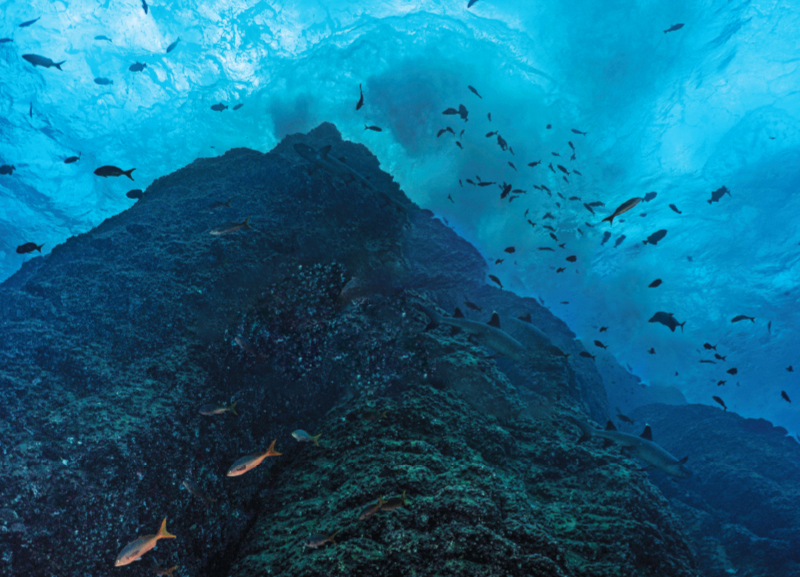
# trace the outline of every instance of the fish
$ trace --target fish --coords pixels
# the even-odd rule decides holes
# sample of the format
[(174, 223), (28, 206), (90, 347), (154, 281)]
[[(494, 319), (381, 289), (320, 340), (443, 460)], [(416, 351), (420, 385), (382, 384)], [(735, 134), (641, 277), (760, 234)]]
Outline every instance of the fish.
[(400, 497), (393, 497), (384, 502), (380, 509), (383, 511), (392, 511), (397, 509), (401, 507), (407, 507), (408, 503), (406, 500), (406, 491), (404, 491)]
[(184, 480), (182, 484), (190, 493), (204, 501), (206, 505), (216, 502), (216, 500), (208, 496), (197, 484), (190, 480)]
[(647, 322), (657, 322), (663, 325), (668, 327), (674, 333), (676, 327), (680, 326), (682, 331), (686, 321), (682, 323), (678, 323), (674, 317), (674, 313), (668, 313), (659, 311)]
[(228, 412), (232, 413), (235, 416), (239, 416), (235, 409), (236, 404), (237, 405), (238, 401), (236, 401), (231, 404), (232, 405), (226, 406), (218, 404), (206, 404), (200, 407), (199, 412), (200, 414), (208, 416), (219, 415)]
[(667, 229), (662, 229), (650, 235), (646, 240), (642, 241), (642, 244), (648, 244), (657, 245), (659, 241), (665, 237), (667, 233)]
[(707, 350), (715, 350), (716, 352), (716, 345), (711, 345), (711, 344), (707, 342), (702, 346)]
[(537, 160), (539, 161), (536, 161), (529, 163), (528, 164), (529, 167), (534, 167), (540, 164), (541, 164), (541, 160)]
[(465, 179), (467, 183), (472, 184), (474, 186), (475, 186), (475, 182), (470, 179)]
[(568, 141), (568, 144), (573, 151), (575, 150), (575, 148), (572, 142), (570, 141)]
[(618, 412), (617, 417), (620, 421), (633, 425), (635, 425), (635, 421), (629, 417), (625, 415)]
[(716, 359), (723, 361), (726, 361), (726, 356), (722, 356), (717, 353), (714, 354), (714, 355)]
[(361, 83), (359, 83), (359, 87), (360, 97), (356, 105), (356, 109), (357, 111), (361, 109), (363, 107), (364, 103), (364, 97)]
[(717, 364), (713, 361), (709, 360), (700, 360), (699, 363), (704, 364)]
[(767, 326), (768, 330), (768, 333), (771, 334), (771, 321), (769, 321)]
[(237, 110), (241, 109), (243, 107), (243, 103), (239, 103), (235, 105), (232, 110), (236, 111)]
[(589, 202), (589, 206), (596, 208), (596, 207), (600, 207), (605, 206), (603, 202), (599, 201), (594, 201), (590, 203)]
[(11, 38), (0, 38), (0, 44), (8, 43), (9, 42), (13, 42), (13, 39)]
[(657, 197), (657, 193), (655, 192), (649, 192), (642, 198), (643, 202), (649, 202)]
[(656, 279), (648, 285), (650, 289), (651, 288), (656, 288), (662, 284), (662, 280), (660, 279)]
[(488, 113), (487, 115), (488, 119), (490, 122), (492, 121), (491, 114), (492, 113)]
[(508, 161), (508, 165), (513, 169), (516, 171), (517, 171), (516, 167), (515, 166), (512, 162)]
[(573, 133), (581, 135), (587, 135), (587, 133), (573, 128), (571, 131)]
[(452, 198), (451, 194), (448, 194), (447, 198), (454, 204), (455, 204), (453, 199)]
[(317, 440), (322, 436), (320, 434), (313, 436), (301, 429), (292, 432), (292, 437), (299, 442), (313, 442), (316, 446), (320, 446)]
[(578, 441), (580, 443), (595, 437), (610, 441), (622, 446), (624, 452), (628, 453), (649, 465), (645, 470), (655, 468), (669, 475), (679, 478), (687, 478), (692, 475), (691, 471), (684, 466), (689, 457), (681, 459), (676, 458), (652, 440), (652, 432), (650, 426), (646, 425), (641, 435), (638, 436), (617, 431), (612, 422), (608, 421), (605, 430), (596, 429), (572, 415), (566, 415), (566, 418), (580, 429), (582, 434)]
[(726, 194), (731, 195), (729, 189), (723, 186), (716, 190), (711, 192), (711, 199), (707, 201), (710, 205), (714, 202), (719, 202), (722, 197)]
[(737, 368), (732, 368), (725, 372), (733, 376), (737, 374), (738, 374), (738, 372)]
[(554, 252), (554, 249), (550, 247), (538, 247), (538, 250), (543, 251), (549, 251)]
[(232, 465), (227, 474), (230, 477), (242, 475), (261, 464), (266, 457), (280, 456), (283, 453), (279, 453), (274, 449), (276, 441), (274, 439), (266, 452), (252, 454), (239, 459)]
[(568, 200), (573, 201), (581, 201), (583, 200), (579, 197), (577, 196), (573, 196), (568, 199)]
[(612, 236), (610, 232), (609, 231), (605, 231), (603, 235), (603, 237), (601, 241), (601, 246), (603, 246), (611, 237)]
[(549, 212), (548, 212), (541, 218), (544, 219), (555, 219), (554, 215), (553, 215)]
[(552, 124), (547, 124), (546, 127), (546, 129), (550, 129), (552, 128)]
[(781, 397), (788, 402), (791, 403), (791, 401), (788, 395), (785, 391), (781, 391)]
[(654, 348), (652, 346), (647, 352), (650, 354), (656, 354), (656, 352)]
[(444, 129), (440, 129), (437, 133), (437, 138), (438, 138), (448, 130)]
[(19, 24), (19, 27), (22, 28), (28, 27), (30, 26), (39, 20), (40, 20), (41, 17), (40, 17), (35, 18), (35, 19), (23, 22)]
[(423, 305), (417, 304), (418, 308), (428, 317), (430, 321), (425, 330), (429, 331), (441, 325), (447, 325), (461, 330), (470, 335), (474, 335), (480, 343), (500, 354), (513, 360), (522, 361), (526, 355), (526, 351), (522, 344), (511, 336), (501, 328), (498, 313), (493, 313), (490, 321), (486, 324), (466, 319), (458, 308), (453, 317), (445, 317)]
[(573, 263), (577, 261), (577, 256), (573, 255), (566, 257), (566, 260), (569, 262)]
[(613, 214), (605, 218), (601, 222), (609, 221), (611, 226), (613, 224), (613, 219), (618, 216), (624, 213), (629, 211), (642, 201), (642, 198), (638, 197), (634, 197), (623, 203), (615, 210)]
[(16, 248), (16, 254), (26, 254), (30, 253), (37, 250), (40, 254), (42, 248), (45, 244), (37, 245), (33, 242), (29, 242), (21, 245)]
[(727, 381), (725, 380), (720, 380), (717, 382), (717, 386), (723, 386), (725, 385)]
[(133, 181), (132, 172), (137, 169), (133, 168), (125, 171), (115, 166), (111, 165), (105, 165), (98, 168), (94, 171), (94, 174), (105, 178), (110, 177), (118, 177), (124, 175)]
[(151, 550), (156, 546), (158, 540), (174, 538), (177, 537), (166, 530), (166, 524), (167, 518), (165, 517), (157, 533), (149, 535), (145, 535), (138, 538), (124, 547), (118, 555), (115, 561), (115, 567), (127, 565), (138, 560), (145, 554)]
[(502, 290), (503, 286), (500, 280), (495, 276), (490, 274), (490, 275), (487, 276), (494, 282), (495, 282)]
[(320, 534), (312, 535), (305, 540), (304, 546), (309, 548), (316, 549), (328, 543), (336, 545), (335, 536), (342, 530), (338, 530), (328, 535)]
[(129, 67), (129, 71), (136, 72), (140, 72), (144, 70), (147, 66), (146, 63), (142, 63), (136, 62)]
[(463, 148), (462, 144), (458, 141), (455, 142), (455, 143), (459, 148), (463, 150)]
[(562, 179), (569, 184), (569, 182), (566, 176), (562, 176)]
[(112, 85), (114, 81), (104, 77), (96, 77), (94, 80), (95, 83), (102, 86)]
[(675, 204), (669, 204), (669, 208), (670, 208), (675, 212), (678, 214), (682, 214), (682, 211), (677, 208)]
[(4, 165), (0, 166), (0, 175), (12, 175), (14, 170), (16, 170), (16, 169), (15, 165)]
[(478, 92), (473, 86), (469, 85), (468, 84), (468, 89), (472, 92), (477, 96), (482, 99), (481, 95)]
[(497, 265), (501, 264), (503, 263), (505, 259), (496, 259), (494, 264)]
[(365, 130), (369, 130), (377, 132), (382, 132), (382, 130), (380, 127), (372, 125), (373, 126), (369, 126), (365, 124)]
[(727, 412), (727, 408), (724, 402), (720, 397), (716, 396), (712, 396), (712, 399), (722, 406), (725, 412), (726, 410)]
[(126, 197), (137, 200), (143, 198), (143, 191), (140, 189), (132, 189), (126, 193)]
[(560, 267), (556, 269), (556, 273), (561, 273), (565, 272), (566, 268), (564, 267)]
[(112, 40), (106, 36), (104, 35), (99, 35), (94, 37), (95, 40), (104, 40), (110, 42), (112, 42)]
[(594, 344), (598, 347), (604, 349), (604, 350), (608, 348), (608, 347), (598, 340), (594, 340)]
[(674, 25), (663, 31), (666, 35), (666, 33), (676, 31), (684, 27), (684, 23), (679, 23)]
[(502, 136), (498, 134), (497, 136), (497, 140), (498, 144), (501, 148), (503, 151), (507, 150), (508, 146), (506, 141), (505, 140)]
[[(578, 176), (582, 176), (582, 173), (577, 170), (578, 169), (573, 169), (573, 174), (577, 174)], [(573, 154), (571, 158), (573, 160), (575, 160), (575, 155)]]
[(483, 310), (475, 304), (469, 301), (464, 301), (465, 306), (470, 309), (473, 310), (480, 312)]
[(218, 201), (214, 201), (208, 208), (208, 212), (211, 213), (219, 210), (225, 208), (231, 208), (231, 203), (234, 198), (230, 198), (227, 202)]
[(503, 199), (510, 194), (510, 193), (512, 189), (512, 185), (510, 184), (506, 184), (504, 183), (503, 187), (502, 185), (502, 190), (500, 198)]
[(210, 107), (213, 111), (217, 111), (219, 112), (223, 111), (229, 107), (221, 103), (217, 103), (219, 104), (215, 104)]
[(552, 152), (550, 153), (554, 156), (560, 157), (560, 154), (556, 152)]
[(745, 320), (750, 320), (754, 323), (755, 319), (754, 317), (750, 317), (745, 315), (738, 315), (732, 319), (730, 323), (734, 323)]
[(579, 356), (586, 358), (591, 358), (592, 360), (596, 359), (596, 356), (589, 353), (585, 351), (583, 351), (579, 353)]
[(541, 188), (550, 194), (550, 189), (546, 186), (544, 184), (540, 184)]
[(599, 332), (607, 332), (607, 331), (609, 327), (605, 326), (601, 326), (599, 330)]
[(144, 11), (145, 14), (148, 14), (148, 5), (146, 1), (147, 0), (142, 0), (142, 7)]
[(556, 172), (552, 164), (553, 163), (549, 163), (548, 168), (554, 173)]
[(568, 170), (563, 166), (561, 165), (557, 165), (557, 168), (563, 172), (568, 175), (570, 174)]
[(251, 226), (249, 226), (249, 221), (251, 217), (247, 217), (245, 220), (240, 223), (230, 223), (226, 224), (219, 228), (210, 231), (210, 234), (217, 236), (234, 233), (244, 228), (249, 230), (253, 230)]
[(81, 155), (80, 151), (78, 156), (73, 156), (67, 157), (64, 161), (65, 164), (69, 164), (77, 162), (80, 159)]
[(171, 577), (174, 571), (178, 569), (179, 566), (177, 565), (170, 567), (161, 567), (154, 557), (151, 557), (151, 570), (154, 574), (159, 576), (164, 575)]
[(467, 7), (468, 8), (470, 8), (480, 0), (469, 0)]
[(30, 63), (35, 67), (39, 66), (47, 68), (55, 67), (59, 70), (62, 70), (61, 65), (67, 61), (55, 62), (49, 58), (34, 54), (25, 54), (21, 57)]
[(484, 181), (480, 181), (477, 186), (482, 187), (490, 186), (496, 184), (496, 182), (492, 181), (493, 182)]
[(178, 39), (177, 39), (168, 46), (165, 53), (169, 53), (173, 51), (178, 45), (182, 38), (178, 37)]
[(794, 372), (793, 367), (792, 365), (791, 365), (786, 368), (787, 373), (788, 372)]
[(622, 235), (616, 239), (614, 247), (616, 248), (617, 247), (622, 244), (622, 242), (626, 239), (626, 235)]
[(358, 520), (361, 521), (365, 520), (372, 516), (379, 511), (384, 504), (383, 498), (384, 497), (380, 496), (377, 502), (373, 504), (368, 505), (363, 508), (358, 517)]
[(515, 251), (515, 247), (511, 246), (504, 249), (504, 252), (511, 254), (513, 254)]

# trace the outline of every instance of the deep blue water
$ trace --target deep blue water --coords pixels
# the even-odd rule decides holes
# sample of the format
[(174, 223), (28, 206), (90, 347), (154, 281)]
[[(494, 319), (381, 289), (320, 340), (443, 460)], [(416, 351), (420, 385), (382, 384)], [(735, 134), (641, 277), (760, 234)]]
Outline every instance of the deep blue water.
[[(147, 15), (138, 0), (122, 2), (9, 2), (4, 5), (0, 36), (13, 40), (0, 45), (0, 163), (15, 166), (13, 174), (0, 176), (0, 279), (12, 275), (27, 257), (14, 252), (24, 242), (44, 243), (43, 252), (132, 205), (124, 194), (195, 160), (241, 146), (267, 151), (288, 134), (309, 130), (323, 121), (334, 122), (346, 138), (367, 145), (415, 202), (434, 211), (480, 249), (506, 288), (541, 299), (571, 326), (587, 347), (629, 365), (645, 383), (676, 386), (690, 402), (713, 404), (712, 395), (723, 397), (729, 409), (749, 417), (763, 417), (797, 432), (796, 408), (781, 397), (782, 390), (797, 404), (800, 365), (800, 201), (798, 195), (800, 87), (796, 50), (800, 3), (674, 2), (480, 0), (468, 10), (465, 0), (358, 2), (153, 2)], [(609, 224), (600, 221), (622, 202), (652, 192), (658, 196)], [(103, 164), (136, 169), (132, 178), (103, 179), (92, 172)], [(526, 191), (512, 201), (501, 199), (498, 186), (471, 186), (479, 178)], [(658, 311), (671, 312), (685, 327), (674, 332), (649, 320)], [(37, 54), (63, 63), (62, 70), (32, 66), (22, 54)], [(441, 112), (462, 104), (469, 110), (468, 121)], [(668, 233), (655, 247), (641, 242), (661, 228)], [(722, 185), (731, 191), (716, 203), (707, 202)], [(355, 110), (361, 83), (366, 105)], [(514, 149), (500, 148), (494, 130)], [(597, 338), (610, 348), (603, 352), (592, 344)], [(756, 321), (730, 322), (741, 313)], [(129, 69), (135, 62), (148, 65), (138, 73)], [(80, 161), (65, 165), (64, 158), (80, 154)], [(591, 214), (583, 203), (602, 202)], [(663, 32), (676, 23), (686, 24), (679, 31)], [(714, 359), (706, 341), (726, 360)], [(436, 136), (447, 125), (456, 133)]]

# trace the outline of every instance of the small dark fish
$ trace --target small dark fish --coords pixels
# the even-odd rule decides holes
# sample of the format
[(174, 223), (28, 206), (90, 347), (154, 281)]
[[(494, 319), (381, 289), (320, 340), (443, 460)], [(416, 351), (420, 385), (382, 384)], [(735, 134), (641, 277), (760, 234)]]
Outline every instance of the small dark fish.
[[(576, 169), (573, 169), (573, 174), (575, 174), (579, 176), (583, 176), (581, 175), (583, 174)], [(574, 155), (570, 158), (573, 160), (575, 160), (575, 155)]]
[(643, 244), (648, 244), (657, 245), (659, 241), (663, 239), (667, 235), (667, 230), (663, 229), (650, 235), (646, 240), (642, 241)]
[(444, 129), (449, 132), (455, 136), (455, 134), (454, 130), (450, 127), (449, 126)]
[(382, 419), (387, 417), (387, 412), (389, 412), (385, 410), (383, 411), (367, 411), (362, 414), (362, 417), (368, 422), (372, 422), (379, 421)]
[(714, 355), (716, 359), (723, 361), (726, 361), (726, 356), (722, 356), (717, 353), (714, 354)]
[(468, 89), (472, 92), (477, 96), (482, 99), (481, 95), (478, 92), (475, 88), (469, 85), (468, 84)]
[(599, 201), (594, 201), (590, 203), (589, 202), (589, 206), (596, 208), (596, 207), (600, 207), (605, 206), (603, 202)]
[(727, 408), (724, 402), (720, 397), (716, 396), (712, 396), (712, 399), (722, 406), (725, 411), (727, 411)]
[(438, 138), (448, 130), (444, 129), (440, 129), (437, 133), (437, 138)]
[(236, 111), (237, 110), (241, 109), (243, 107), (243, 103), (239, 103), (234, 106), (232, 110)]
[(555, 217), (549, 212), (548, 212), (541, 218), (544, 219), (555, 219)]
[(371, 126), (365, 125), (365, 130), (371, 130), (377, 132), (382, 132), (382, 130), (380, 127), (376, 126)]
[(496, 276), (492, 275), (488, 275), (490, 279), (491, 280), (497, 284), (502, 290), (503, 286), (501, 282)]
[(666, 35), (666, 33), (675, 31), (679, 30), (684, 27), (684, 23), (680, 23), (673, 25), (669, 28), (663, 31)]
[(104, 35), (97, 35), (99, 36), (95, 36), (95, 40), (104, 40), (110, 42), (112, 42), (112, 40), (106, 36)]
[(44, 245), (45, 244), (37, 245), (31, 242), (20, 245), (16, 249), (16, 254), (27, 254), (32, 252), (37, 251), (41, 253), (41, 250)]
[(568, 200), (573, 201), (581, 201), (583, 200), (579, 197), (577, 196), (573, 196), (568, 199)]
[(647, 322), (656, 322), (668, 327), (673, 332), (675, 332), (675, 328), (680, 326), (682, 331), (686, 321), (682, 323), (678, 323), (674, 317), (674, 313), (668, 313), (659, 311)]
[(711, 344), (706, 342), (703, 346), (705, 350), (715, 350), (716, 352), (716, 345), (711, 345)]
[(362, 106), (363, 108), (364, 103), (364, 99), (361, 82), (359, 85), (360, 97), (356, 105), (356, 109), (357, 111), (361, 109)]
[(495, 265), (501, 264), (503, 263), (505, 259), (496, 259), (495, 261)]
[(587, 133), (573, 128), (571, 131), (572, 132), (576, 134), (583, 135), (585, 136)]
[(570, 141), (568, 141), (568, 144), (573, 151), (575, 151), (575, 148), (572, 142)]
[(549, 233), (551, 238), (555, 241), (558, 242), (558, 239), (556, 235), (552, 232), (550, 233)]
[(59, 70), (62, 70), (61, 65), (67, 61), (62, 61), (57, 63), (49, 58), (34, 54), (25, 54), (21, 57), (30, 63), (35, 67), (39, 66), (47, 68), (55, 67)]
[(791, 365), (786, 368), (787, 373), (788, 372), (794, 372), (793, 367), (792, 365)]
[(641, 212), (640, 217), (646, 217), (647, 215), (647, 213), (642, 213)]
[(190, 493), (204, 501), (207, 505), (215, 502), (217, 500), (208, 496), (197, 484), (190, 480), (186, 480), (181, 483)]
[(494, 182), (480, 181), (477, 186), (482, 187), (490, 186), (496, 184), (496, 182)]
[(464, 301), (465, 306), (470, 309), (473, 310), (480, 312), (483, 310), (474, 303), (469, 301)]
[(455, 142), (455, 143), (459, 148), (463, 150), (463, 148), (462, 144), (458, 141)]
[(555, 232), (556, 229), (549, 225), (543, 225), (543, 229), (544, 228), (553, 232)]
[(546, 127), (546, 129), (550, 129), (552, 128), (552, 124), (547, 124)]
[(569, 182), (566, 176), (562, 176), (562, 178), (565, 182), (569, 184)]
[(744, 315), (738, 315), (731, 320), (732, 323), (734, 323), (745, 320), (750, 320), (754, 323), (755, 318)]
[(109, 165), (104, 165), (95, 170), (94, 173), (95, 174), (102, 177), (118, 177), (124, 175), (131, 179), (133, 182), (132, 172), (137, 169), (133, 168), (125, 171), (115, 166)]
[(113, 84), (113, 80), (103, 77), (98, 77), (94, 79), (95, 83), (102, 86), (105, 86)]
[(335, 536), (342, 530), (338, 530), (333, 533), (329, 535), (320, 534), (312, 535), (304, 541), (304, 546), (309, 548), (316, 549), (323, 546), (328, 543), (336, 545)]
[(650, 289), (651, 288), (656, 288), (662, 284), (662, 280), (661, 279), (657, 279), (648, 285)]
[(597, 357), (585, 351), (583, 351), (579, 353), (579, 356), (586, 358), (590, 358), (593, 360)]
[(549, 188), (543, 184), (539, 186), (544, 190), (550, 194), (550, 191), (551, 192)]
[(771, 334), (771, 321), (769, 321), (767, 326), (768, 330), (768, 333)]
[(148, 14), (148, 5), (146, 1), (147, 0), (142, 0), (142, 7), (144, 11), (145, 14)]
[(382, 496), (380, 496), (378, 502), (365, 506), (360, 513), (357, 520), (361, 521), (365, 520), (372, 516), (380, 510), (384, 503)]
[(727, 371), (726, 372), (731, 375), (735, 375), (739, 373), (738, 372), (737, 368), (732, 368)]
[(557, 165), (557, 168), (563, 172), (564, 173), (568, 175), (570, 174), (568, 170), (563, 166), (561, 165)]
[(126, 193), (126, 197), (137, 200), (143, 198), (143, 191), (140, 189), (135, 189), (131, 190)]
[(603, 237), (601, 241), (601, 246), (605, 244), (611, 237), (612, 236), (610, 232), (609, 231), (605, 231), (603, 235)]
[(507, 150), (508, 146), (507, 142), (502, 136), (498, 134), (497, 136), (497, 140), (498, 144), (501, 148), (503, 151)]
[(516, 171), (517, 171), (516, 167), (515, 166), (512, 162), (508, 161), (508, 165), (513, 169)]
[(458, 113), (464, 122), (468, 121), (468, 111), (464, 105), (463, 104), (459, 104)]
[(599, 332), (607, 332), (607, 331), (609, 327), (605, 326), (601, 326), (599, 330)]
[(560, 267), (555, 271), (558, 273), (562, 273), (567, 269), (564, 267)]
[(626, 235), (622, 235), (616, 239), (614, 247), (616, 248), (622, 244), (622, 242), (626, 239)]
[(503, 199), (510, 194), (510, 193), (512, 189), (512, 185), (510, 184), (504, 184), (501, 190), (502, 190), (500, 198)]
[(37, 17), (37, 18), (32, 20), (26, 21), (20, 24), (19, 25), (20, 28), (28, 27), (38, 21), (41, 17)]
[(638, 197), (635, 197), (623, 203), (615, 210), (613, 214), (606, 218), (602, 220), (602, 222), (609, 221), (612, 226), (613, 224), (613, 219), (618, 216), (630, 210), (642, 201), (642, 198)]
[(681, 211), (677, 208), (675, 204), (670, 204), (669, 207), (670, 208), (675, 212), (678, 214), (682, 214), (682, 211)]
[[(585, 203), (583, 203), (584, 206), (593, 216), (595, 213), (593, 209), (589, 204)], [(609, 237), (610, 237), (610, 233), (607, 233)]]
[(650, 354), (656, 354), (656, 353), (655, 349), (651, 347), (652, 348), (648, 350), (649, 355)]
[(704, 364), (716, 364), (716, 362), (709, 360), (700, 360), (699, 363)]
[(487, 139), (488, 138), (489, 138), (499, 133), (496, 131), (492, 131), (494, 132), (490, 132), (485, 135)]
[(146, 67), (146, 63), (142, 63), (136, 62), (129, 67), (129, 71), (135, 72), (139, 72), (143, 71)]
[(577, 261), (577, 256), (573, 255), (566, 257), (566, 260), (569, 262), (573, 263)]
[(596, 346), (603, 349), (607, 349), (608, 347), (598, 340), (594, 340), (594, 342), (595, 346)]
[(488, 113), (487, 115), (488, 119), (490, 122), (492, 121), (491, 114), (492, 113)]
[(643, 198), (643, 202), (649, 202), (657, 197), (657, 193), (655, 192), (648, 192)]
[(15, 165), (4, 165), (0, 166), (0, 175), (12, 175), (14, 170), (16, 170), (16, 169)]
[(619, 413), (615, 416), (621, 421), (632, 425), (635, 425), (635, 421), (629, 417), (623, 414)]
[(534, 167), (542, 163), (540, 159), (539, 161), (537, 161), (529, 163), (528, 164), (529, 167)]
[(727, 381), (725, 380), (720, 380), (717, 382), (717, 386), (723, 386), (725, 385)]
[(538, 247), (538, 250), (541, 251), (549, 251), (554, 252), (554, 249), (550, 247)]
[(217, 103), (219, 104), (212, 105), (210, 108), (214, 111), (219, 111), (219, 112), (223, 111), (229, 107), (221, 103)]
[(527, 219), (527, 222), (533, 227), (537, 226), (536, 225), (536, 223), (535, 223), (529, 219)]
[(552, 164), (553, 163), (549, 163), (548, 168), (554, 173), (556, 172)]
[(711, 204), (714, 202), (719, 202), (722, 197), (726, 194), (731, 195), (729, 189), (723, 186), (716, 190), (711, 193), (712, 196), (708, 203)]
[(218, 201), (214, 201), (208, 208), (208, 212), (211, 213), (219, 210), (225, 208), (231, 208), (231, 203), (234, 198), (230, 198), (227, 202)]
[(466, 179), (466, 182), (473, 185), (474, 186), (475, 186), (475, 182), (470, 179)]
[(454, 204), (455, 204), (453, 199), (452, 198), (451, 194), (448, 194), (447, 198)]
[(166, 53), (169, 53), (173, 51), (177, 46), (181, 40), (180, 36), (179, 38), (169, 45), (166, 50)]
[(515, 247), (511, 246), (504, 249), (504, 252), (511, 254), (513, 254), (515, 251)]
[(9, 42), (13, 42), (13, 39), (11, 38), (0, 38), (0, 44), (8, 43)]
[(791, 403), (791, 401), (788, 395), (785, 391), (781, 391), (781, 397), (788, 402)]
[(560, 157), (560, 154), (556, 152), (552, 152), (550, 153), (554, 156)]

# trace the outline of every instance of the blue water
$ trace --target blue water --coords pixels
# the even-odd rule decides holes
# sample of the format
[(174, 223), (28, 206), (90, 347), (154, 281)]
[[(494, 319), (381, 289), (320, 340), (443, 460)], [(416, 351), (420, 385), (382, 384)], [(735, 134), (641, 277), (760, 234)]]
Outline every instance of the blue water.
[[(796, 51), (800, 4), (735, 2), (518, 1), (481, 0), (468, 9), (465, 0), (358, 2), (153, 2), (147, 15), (138, 0), (122, 2), (9, 2), (4, 5), (0, 35), (14, 40), (0, 45), (0, 164), (14, 164), (16, 172), (0, 177), (0, 280), (14, 274), (25, 258), (14, 251), (22, 242), (46, 243), (43, 252), (132, 205), (124, 194), (199, 158), (242, 146), (268, 151), (286, 134), (310, 130), (324, 120), (335, 123), (345, 138), (368, 145), (412, 200), (442, 216), (486, 255), (491, 270), (511, 291), (539, 297), (569, 324), (590, 351), (612, 355), (648, 383), (677, 386), (690, 402), (713, 404), (711, 395), (722, 395), (730, 410), (799, 430), (795, 407), (781, 398), (781, 391), (800, 400), (797, 374), (785, 371), (792, 364), (800, 371), (800, 225), (800, 174), (800, 79)], [(623, 201), (655, 190), (658, 196), (609, 225), (599, 221)], [(477, 176), (528, 191), (511, 203), (500, 199), (498, 189), (458, 183)], [(134, 180), (98, 178), (92, 171), (105, 163), (135, 169)], [(646, 321), (657, 311), (672, 312), (686, 326), (682, 333)], [(35, 68), (20, 57), (28, 52), (65, 62), (63, 70)], [(582, 172), (565, 182), (546, 167), (549, 162)], [(513, 156), (484, 134), (497, 129), (514, 150)], [(469, 121), (441, 113), (461, 103), (469, 109)], [(669, 232), (656, 247), (640, 242), (660, 228)], [(714, 357), (701, 346), (711, 342), (727, 362), (699, 364)], [(710, 205), (711, 191), (725, 185), (732, 194)], [(541, 225), (550, 223), (567, 249), (559, 249)], [(755, 317), (755, 322), (730, 323), (739, 313)], [(602, 200), (593, 217), (582, 204)], [(437, 130), (449, 125), (457, 133), (436, 138)], [(355, 111), (361, 82), (366, 106)], [(67, 166), (62, 160), (80, 152), (81, 160)], [(610, 347), (603, 353), (591, 343), (597, 338)], [(148, 64), (141, 73), (128, 70), (136, 62)], [(41, 20), (23, 29), (17, 24), (40, 16)], [(677, 22), (686, 24), (680, 31), (662, 32)], [(364, 124), (381, 126), (383, 132), (364, 131)], [(655, 290), (647, 285), (657, 277), (665, 282)], [(602, 234), (609, 229), (613, 237), (601, 247)], [(510, 244), (517, 248), (512, 258), (502, 252)], [(210, 108), (219, 102), (229, 107), (220, 113)], [(545, 183), (553, 195), (532, 188)]]

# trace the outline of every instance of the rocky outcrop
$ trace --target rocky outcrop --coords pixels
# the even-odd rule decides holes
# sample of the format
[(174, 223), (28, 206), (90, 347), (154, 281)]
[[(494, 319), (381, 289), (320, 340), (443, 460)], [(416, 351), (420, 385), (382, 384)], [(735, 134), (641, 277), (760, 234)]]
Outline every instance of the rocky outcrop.
[[(289, 136), (268, 155), (243, 148), (197, 162), (153, 183), (134, 207), (28, 263), (0, 288), (0, 452), (0, 574), (33, 576), (107, 574), (119, 550), (138, 535), (155, 532), (164, 515), (177, 539), (163, 542), (153, 556), (189, 575), (299, 574), (364, 574), (695, 575), (692, 557), (678, 522), (647, 477), (602, 450), (574, 445), (574, 434), (558, 417), (564, 410), (589, 413), (599, 420), (608, 412), (601, 379), (564, 324), (537, 303), (484, 284), (485, 265), (476, 251), (428, 213), (412, 205), (365, 147), (342, 141), (334, 126), (324, 125), (306, 135)], [(444, 329), (423, 333), (425, 322), (415, 303), (452, 310), (466, 295), (484, 309), (471, 318), (486, 320), (493, 309), (530, 351), (525, 363), (491, 358), (491, 351)], [(293, 151), (298, 142), (331, 149), (383, 194), (314, 168)], [(412, 504), (356, 524), (357, 511), (369, 501), (406, 490)], [(225, 473), (240, 456), (265, 449), (274, 438), (282, 455), (237, 478)], [(307, 533), (341, 530), (337, 545), (311, 552), (301, 548)], [(201, 416), (199, 405), (235, 400), (239, 415)], [(296, 443), (289, 434), (297, 428), (323, 433), (322, 447)], [(252, 229), (219, 236), (208, 233), (247, 218)], [(181, 487), (191, 479), (217, 501), (208, 504)], [(545, 336), (510, 321), (527, 313)], [(136, 565), (114, 571), (132, 575)], [(232, 197), (231, 208), (218, 206)]]

